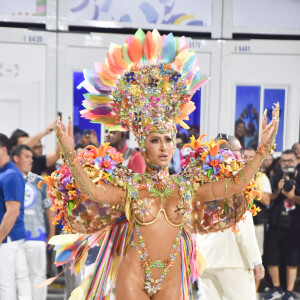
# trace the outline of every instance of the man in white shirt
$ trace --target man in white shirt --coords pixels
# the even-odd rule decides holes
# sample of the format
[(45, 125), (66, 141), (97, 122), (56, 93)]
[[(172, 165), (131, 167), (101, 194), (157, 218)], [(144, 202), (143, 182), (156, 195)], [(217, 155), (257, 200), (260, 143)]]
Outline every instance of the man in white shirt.
[[(202, 235), (197, 235), (197, 245), (200, 249), (206, 261), (206, 268), (198, 280), (199, 294), (201, 294), (201, 300), (256, 300), (255, 278), (260, 279), (264, 277), (264, 270), (259, 249), (257, 244), (252, 216), (250, 212), (245, 213), (245, 221), (240, 221), (237, 225), (238, 234), (234, 233), (230, 228), (223, 232), (219, 232)], [(226, 139), (228, 144), (222, 144), (221, 147), (232, 151), (237, 157), (241, 158), (241, 144), (234, 136), (223, 135), (214, 140)]]
[[(257, 189), (261, 192), (261, 198), (259, 201), (255, 200), (254, 204), (262, 210), (258, 214), (253, 217), (255, 232), (256, 237), (261, 255), (263, 255), (263, 250), (265, 230), (265, 225), (268, 220), (268, 207), (270, 203), (272, 191), (270, 181), (266, 174), (260, 171), (259, 171), (254, 175), (254, 180), (256, 184)], [(254, 149), (250, 148), (245, 148), (243, 155), (243, 160), (246, 164), (253, 158), (256, 153)], [(260, 280), (255, 280), (256, 284), (256, 291), (258, 291)]]

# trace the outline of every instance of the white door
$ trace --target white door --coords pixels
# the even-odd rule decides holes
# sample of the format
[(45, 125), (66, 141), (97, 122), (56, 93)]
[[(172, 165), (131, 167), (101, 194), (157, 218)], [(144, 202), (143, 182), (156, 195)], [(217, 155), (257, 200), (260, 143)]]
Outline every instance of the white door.
[[(56, 102), (56, 87), (55, 83), (56, 69), (56, 33), (33, 31), (25, 29), (19, 29), (1, 28), (0, 35), (0, 131), (10, 136), (13, 131), (18, 128), (27, 132), (32, 136), (44, 130), (47, 125), (55, 120)], [(52, 134), (44, 138), (43, 142), (46, 147), (46, 151), (54, 150), (55, 136)]]
[[(235, 121), (242, 118), (247, 128), (247, 122), (255, 123), (255, 117), (251, 112), (257, 111), (260, 120), (264, 109), (267, 108), (269, 117), (272, 103), (279, 101), (281, 105), (281, 113), (278, 136), (276, 141), (278, 145), (277, 152), (290, 148), (299, 138), (300, 86), (300, 41), (272, 41), (252, 40), (250, 41), (224, 41), (222, 49), (221, 90), (221, 102), (219, 114), (220, 118), (219, 129), (226, 133), (234, 134), (235, 130)], [(249, 127), (246, 132), (250, 132)]]
[(23, 130), (31, 134), (32, 133), (36, 132), (37, 125), (41, 123), (41, 116), (39, 113), (40, 108), (39, 105), (39, 84), (37, 83), (19, 82), (21, 81), (15, 82), (11, 80), (0, 80), (0, 91), (1, 89), (0, 98), (0, 124), (0, 132), (4, 133), (9, 137), (14, 130), (18, 128)]

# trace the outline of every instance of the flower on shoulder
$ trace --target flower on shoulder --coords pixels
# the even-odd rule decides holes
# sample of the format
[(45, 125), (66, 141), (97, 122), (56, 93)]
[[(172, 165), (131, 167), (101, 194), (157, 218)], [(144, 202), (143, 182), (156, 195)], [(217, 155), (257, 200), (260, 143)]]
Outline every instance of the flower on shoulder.
[(202, 143), (203, 146), (207, 146), (209, 149), (209, 154), (213, 156), (217, 155), (219, 151), (219, 148), (220, 144), (225, 143), (227, 142), (224, 140), (220, 140), (216, 142), (215, 143), (214, 139), (211, 139), (210, 142), (206, 143)]
[(204, 149), (200, 154), (200, 160), (203, 162), (205, 162), (206, 158), (208, 154), (208, 153), (207, 149)]
[(77, 190), (72, 190), (68, 192), (69, 200), (73, 200), (77, 198), (78, 197), (78, 193)]
[(220, 173), (227, 177), (230, 177), (230, 171), (226, 165), (227, 164), (222, 163), (220, 164), (221, 170), (218, 172)]
[(42, 188), (42, 184), (46, 183), (49, 189), (54, 188), (56, 182), (56, 178), (59, 174), (59, 171), (57, 170), (55, 171), (49, 176), (46, 176), (42, 178), (45, 180), (41, 180), (38, 184), (38, 186), (41, 190)]
[(109, 173), (110, 174), (112, 174), (113, 171), (116, 166), (116, 161), (112, 160), (110, 156), (106, 155), (102, 158), (103, 157), (97, 157), (94, 161), (95, 165), (97, 165), (103, 170)]
[(206, 153), (206, 150), (205, 152), (204, 148), (200, 147), (197, 149), (196, 150), (194, 154), (194, 156), (196, 159), (198, 158), (202, 159), (200, 158), (202, 157), (204, 152)]
[(118, 164), (123, 161), (122, 154), (117, 151), (114, 147), (109, 146), (109, 142), (103, 143), (102, 143), (99, 148), (94, 147), (96, 146), (90, 145), (85, 148), (88, 150), (79, 155), (80, 158), (85, 158), (88, 162), (92, 164), (96, 164), (98, 161), (98, 159), (96, 163), (94, 160), (100, 157), (103, 158), (107, 155)]
[(117, 165), (123, 161), (123, 154), (119, 153), (116, 149), (117, 148), (111, 147), (109, 147), (106, 152), (111, 158), (111, 159), (115, 161)]
[[(224, 159), (224, 157), (220, 154), (216, 154), (218, 155), (213, 156), (209, 154), (206, 157), (205, 161), (203, 165), (203, 170), (204, 170), (211, 174), (211, 172), (213, 172), (214, 175), (217, 175), (219, 170), (221, 169), (221, 164)], [(210, 171), (211, 169), (212, 171)]]
[(254, 190), (256, 189), (252, 190), (251, 192), (253, 199), (258, 201), (261, 200), (261, 196), (262, 196), (261, 192), (258, 190)]
[(236, 159), (232, 159), (230, 162), (230, 166), (232, 170), (232, 172), (238, 172), (243, 166), (243, 162)]
[(219, 149), (219, 153), (223, 155), (226, 161), (228, 161), (232, 159), (233, 158), (235, 158), (233, 154), (230, 150), (223, 149)]
[(97, 157), (102, 157), (102, 158), (106, 155), (107, 151), (109, 151), (113, 149), (113, 147), (109, 146), (109, 142), (105, 142), (107, 143), (102, 143), (98, 149), (95, 151), (97, 151), (96, 154), (97, 152)]
[(95, 146), (90, 145), (84, 148), (86, 149), (81, 153), (77, 156), (80, 158), (83, 158), (89, 161), (92, 159), (94, 159), (96, 156), (96, 151), (97, 151)]
[(60, 168), (59, 173), (62, 179), (63, 178), (71, 175), (71, 173), (67, 164), (63, 163), (65, 164), (62, 164)]

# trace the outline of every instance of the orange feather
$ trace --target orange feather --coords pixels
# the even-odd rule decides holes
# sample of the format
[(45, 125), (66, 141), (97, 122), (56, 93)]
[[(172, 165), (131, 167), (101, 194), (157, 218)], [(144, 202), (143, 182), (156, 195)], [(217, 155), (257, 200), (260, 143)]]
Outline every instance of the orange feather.
[(189, 114), (195, 110), (196, 109), (195, 105), (193, 101), (188, 101), (190, 102), (187, 102), (184, 106), (180, 107), (180, 111), (181, 111), (180, 115), (178, 117), (182, 120), (188, 120), (188, 118)]
[(123, 60), (122, 49), (122, 48), (118, 46), (119, 47), (116, 47), (113, 55), (114, 55), (115, 60), (122, 69), (125, 70), (128, 68), (128, 64)]
[(155, 52), (155, 43), (152, 34), (152, 32), (148, 31), (145, 38), (144, 48), (144, 52), (145, 56), (148, 61), (151, 60)]
[(129, 40), (128, 49), (128, 54), (130, 58), (134, 63), (138, 63), (141, 59), (143, 55), (143, 45), (141, 41), (138, 38), (134, 37), (134, 38)]
[(107, 59), (109, 67), (112, 72), (116, 74), (122, 75), (123, 71), (115, 62), (113, 57), (111, 53), (108, 52), (107, 55)]
[(98, 73), (102, 75), (100, 76), (108, 80), (114, 80), (116, 81), (118, 77), (118, 75), (113, 73), (114, 72), (111, 72), (108, 65), (104, 63), (101, 64), (102, 72)]

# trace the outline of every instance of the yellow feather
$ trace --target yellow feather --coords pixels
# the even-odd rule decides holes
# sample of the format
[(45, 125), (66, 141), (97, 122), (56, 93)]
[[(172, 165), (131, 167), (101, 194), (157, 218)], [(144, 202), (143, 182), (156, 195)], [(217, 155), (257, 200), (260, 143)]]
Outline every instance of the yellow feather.
[(79, 271), (80, 271), (85, 264), (88, 254), (88, 251), (86, 251), (82, 257), (78, 260), (77, 261), (74, 266), (74, 274), (77, 275)]
[(125, 208), (125, 215), (128, 221), (130, 222), (132, 221), (131, 216), (131, 199), (130, 196), (128, 200), (128, 198), (126, 199)]
[(104, 85), (112, 87), (116, 86), (116, 80), (110, 79), (112, 80), (109, 80), (103, 77), (101, 73), (98, 73), (99, 76), (101, 80)]
[(201, 275), (204, 271), (206, 268), (207, 264), (205, 259), (199, 248), (197, 247), (196, 263), (196, 267), (199, 274)]
[(75, 243), (78, 240), (79, 236), (78, 234), (63, 234), (59, 235), (56, 235), (51, 238), (48, 243), (52, 245), (62, 245)]
[(174, 122), (177, 124), (181, 124), (179, 125), (185, 129), (190, 129), (190, 127), (179, 118), (177, 116), (174, 120)]
[(90, 278), (88, 276), (81, 285), (73, 290), (70, 297), (69, 296), (69, 300), (79, 300), (83, 299), (85, 292), (86, 289), (89, 283)]

